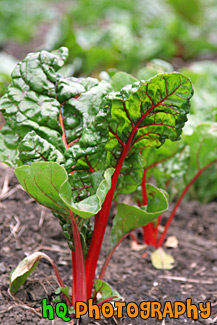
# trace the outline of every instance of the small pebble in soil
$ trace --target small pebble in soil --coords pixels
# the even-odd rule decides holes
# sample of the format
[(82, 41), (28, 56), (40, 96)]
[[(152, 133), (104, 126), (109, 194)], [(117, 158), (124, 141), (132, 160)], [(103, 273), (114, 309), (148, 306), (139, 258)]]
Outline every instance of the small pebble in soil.
[(6, 267), (5, 267), (4, 263), (1, 262), (0, 265), (0, 273), (4, 273), (6, 271)]

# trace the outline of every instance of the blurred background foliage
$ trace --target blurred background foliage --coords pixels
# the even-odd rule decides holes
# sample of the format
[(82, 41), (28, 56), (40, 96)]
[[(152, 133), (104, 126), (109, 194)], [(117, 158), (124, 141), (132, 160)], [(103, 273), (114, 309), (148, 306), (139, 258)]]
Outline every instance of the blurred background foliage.
[[(10, 75), (17, 60), (24, 58), (27, 53), (42, 49), (52, 50), (61, 46), (69, 47), (69, 55), (68, 64), (64, 69), (64, 73), (69, 76), (87, 76), (91, 75), (98, 78), (109, 80), (116, 71), (121, 70), (132, 74), (136, 79), (149, 79), (157, 73), (179, 70), (191, 78), (195, 91), (192, 101), (192, 107), (190, 116), (184, 132), (188, 133), (198, 124), (205, 121), (217, 122), (217, 0), (123, 0), (119, 1), (109, 0), (64, 0), (60, 2), (56, 0), (0, 0), (1, 9), (0, 14), (0, 95), (3, 95), (10, 81)], [(212, 172), (208, 171), (202, 175), (192, 188), (190, 195), (195, 199), (204, 200), (204, 192), (207, 201), (215, 199), (217, 186), (216, 179), (212, 173), (217, 174), (217, 167), (212, 165)]]

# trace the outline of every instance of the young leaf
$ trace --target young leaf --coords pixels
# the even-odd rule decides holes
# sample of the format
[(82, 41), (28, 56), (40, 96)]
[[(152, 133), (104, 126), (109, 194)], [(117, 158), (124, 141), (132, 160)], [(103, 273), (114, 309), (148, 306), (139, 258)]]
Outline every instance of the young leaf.
[(109, 284), (102, 280), (98, 279), (97, 279), (94, 284), (94, 286), (95, 290), (93, 296), (95, 296), (96, 294), (96, 298), (98, 293), (99, 294), (101, 295), (100, 298), (97, 299), (97, 303), (103, 302), (105, 300), (109, 298), (116, 297), (110, 300), (120, 300), (121, 298), (120, 294), (109, 285)]
[(58, 287), (55, 292), (55, 294), (60, 295), (61, 291), (70, 301), (69, 292), (69, 287), (67, 286), (63, 287)]
[(168, 208), (168, 204), (167, 199), (164, 193), (151, 184), (147, 184), (146, 188), (148, 197), (148, 203), (147, 207), (140, 207), (130, 206), (122, 203), (117, 205), (117, 214), (114, 219), (111, 233), (110, 238), (110, 248), (112, 249), (119, 241), (123, 236), (132, 230), (146, 225), (162, 214)]

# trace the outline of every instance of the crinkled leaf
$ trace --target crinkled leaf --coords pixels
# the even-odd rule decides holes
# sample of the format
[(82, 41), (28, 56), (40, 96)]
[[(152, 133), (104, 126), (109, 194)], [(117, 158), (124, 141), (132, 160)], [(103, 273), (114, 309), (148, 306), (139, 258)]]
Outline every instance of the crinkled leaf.
[[(12, 145), (18, 147), (19, 143), (25, 136), (29, 132), (34, 130), (38, 135), (42, 137), (54, 146), (60, 151), (64, 149), (63, 143), (61, 137), (61, 128), (59, 125), (60, 103), (56, 99), (56, 85), (58, 78), (56, 71), (62, 67), (66, 58), (68, 53), (66, 48), (60, 48), (58, 51), (51, 53), (44, 51), (29, 54), (23, 61), (17, 64), (12, 74), (12, 82), (8, 89), (8, 92), (0, 99), (0, 108), (4, 116), (9, 133), (5, 135), (5, 141), (8, 148)], [(14, 165), (17, 163), (14, 160)]]
[(181, 141), (173, 142), (167, 139), (164, 144), (164, 145), (159, 148), (147, 148), (142, 151), (142, 156), (144, 160), (144, 166), (146, 169), (159, 163), (167, 160), (171, 158), (179, 151), (181, 143), (179, 142)]
[(16, 167), (14, 165), (14, 161), (17, 161), (18, 157), (18, 150), (14, 149), (16, 150), (8, 149), (8, 148), (5, 144), (4, 140), (4, 136), (1, 129), (0, 134), (0, 161), (1, 161), (7, 164), (12, 167)]
[(69, 100), (63, 107), (63, 113), (66, 136), (68, 143), (72, 143), (65, 155), (67, 162), (66, 166), (68, 168), (75, 164), (77, 160), (87, 155), (91, 155), (103, 148), (108, 138), (108, 127), (109, 111), (106, 96), (111, 89), (111, 86), (106, 81), (99, 82), (95, 80), (95, 85), (90, 89), (84, 93), (78, 98)]
[(27, 278), (34, 270), (37, 266), (38, 265), (38, 261), (42, 258), (44, 258), (51, 262), (51, 259), (46, 254), (39, 252), (35, 252), (22, 260), (15, 269), (11, 272), (10, 277), (10, 293), (15, 294), (21, 286), (25, 283)]
[(115, 246), (123, 236), (132, 230), (136, 228), (145, 226), (163, 213), (168, 207), (168, 202), (166, 197), (164, 193), (151, 184), (147, 184), (146, 187), (147, 188), (148, 204), (146, 207), (140, 207), (131, 206), (122, 203), (117, 205), (117, 213), (114, 219), (111, 233), (110, 238), (110, 244), (111, 248)]
[[(22, 150), (21, 154), (13, 159), (12, 164), (17, 167), (19, 159), (23, 163), (31, 164), (31, 161), (40, 161), (44, 155), (43, 145), (54, 151), (53, 157), (47, 157), (48, 160), (64, 163), (67, 169), (76, 164), (76, 160), (88, 154), (92, 154), (98, 151), (106, 143), (108, 135), (107, 120), (108, 113), (106, 96), (111, 89), (110, 84), (104, 81), (100, 82), (96, 79), (90, 78), (85, 79), (71, 78), (64, 78), (57, 72), (63, 65), (67, 57), (68, 52), (66, 48), (60, 48), (59, 50), (52, 52), (43, 51), (29, 54), (24, 60), (17, 64), (12, 74), (12, 82), (8, 89), (8, 92), (0, 99), (0, 108), (4, 116), (6, 123), (4, 130), (4, 141), (9, 150)], [(37, 150), (32, 157), (32, 151), (30, 148), (36, 140), (37, 135)], [(62, 157), (67, 149), (69, 149), (64, 159)]]
[(106, 299), (113, 297), (117, 297), (112, 299), (113, 300), (120, 300), (121, 298), (120, 294), (109, 285), (109, 284), (102, 280), (98, 279), (94, 282), (94, 289), (95, 287), (94, 295), (95, 297), (95, 294), (100, 294), (101, 296), (97, 301), (98, 304)]
[[(185, 173), (186, 169), (186, 159), (188, 159), (188, 153), (182, 140), (181, 141), (173, 142), (169, 140), (166, 140), (163, 146), (159, 148), (148, 148), (142, 151), (142, 156), (144, 160), (144, 171), (146, 174), (146, 183), (153, 176), (158, 187), (163, 188), (170, 192), (171, 179), (175, 178), (180, 177)], [(143, 202), (141, 183), (134, 195), (136, 202)], [(169, 197), (172, 201), (173, 196)]]
[(41, 137), (34, 132), (36, 131), (31, 131), (26, 135), (19, 145), (20, 158), (23, 164), (31, 165), (31, 163), (39, 161), (54, 161), (60, 164), (64, 164), (65, 158), (64, 160), (64, 155), (49, 142)]
[(137, 189), (138, 185), (141, 181), (143, 173), (144, 161), (142, 155), (135, 152), (135, 153), (126, 158), (125, 159), (122, 166), (121, 171), (119, 175), (118, 182), (116, 188), (116, 194), (124, 194), (126, 195), (132, 193)]

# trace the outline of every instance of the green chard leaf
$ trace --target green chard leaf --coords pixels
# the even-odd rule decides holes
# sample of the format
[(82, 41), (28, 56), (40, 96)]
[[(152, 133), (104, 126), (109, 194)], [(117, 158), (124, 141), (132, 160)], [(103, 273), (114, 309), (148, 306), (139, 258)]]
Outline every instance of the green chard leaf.
[(70, 183), (66, 182), (62, 185), (60, 193), (60, 196), (66, 206), (72, 211), (76, 214), (85, 219), (90, 217), (98, 213), (111, 186), (111, 178), (115, 169), (111, 168), (107, 169), (104, 173), (104, 178), (100, 183), (95, 193), (96, 194), (91, 195), (83, 200), (79, 201), (76, 203), (73, 202), (73, 197), (71, 193), (73, 191), (78, 191), (81, 189), (72, 189)]
[(47, 207), (53, 211), (59, 214), (64, 216), (68, 216), (69, 214), (68, 208), (60, 197), (60, 191), (63, 184), (68, 181), (68, 176), (64, 168), (58, 164), (54, 162), (36, 162), (29, 166), (22, 166), (15, 169), (15, 173), (18, 180), (23, 187), (26, 192), (39, 203)]
[(94, 194), (80, 201), (76, 202), (73, 200), (72, 191), (73, 190), (68, 180), (68, 176), (66, 170), (56, 162), (37, 162), (29, 166), (22, 166), (15, 169), (15, 173), (20, 183), (28, 194), (39, 203), (49, 208), (59, 215), (68, 216), (70, 210), (82, 218), (88, 218), (97, 213), (100, 209), (107, 193), (109, 191), (111, 184), (111, 177), (114, 171), (112, 168), (105, 171), (104, 176)]
[(168, 138), (173, 141), (178, 140), (181, 133), (189, 112), (190, 106), (189, 100), (192, 95), (192, 86), (190, 80), (180, 73), (167, 73), (161, 74), (145, 82), (141, 81), (125, 87), (118, 93), (114, 93), (110, 95), (112, 102), (110, 130), (110, 137), (113, 143), (109, 145), (117, 150), (117, 146), (121, 147), (122, 143), (126, 145), (130, 138), (130, 144), (133, 150), (139, 150), (149, 146), (160, 146)]
[[(150, 80), (137, 82), (126, 86), (119, 92), (110, 93), (108, 97), (110, 101), (111, 111), (111, 115), (109, 123), (109, 137), (104, 151), (88, 156), (88, 160), (89, 164), (94, 170), (107, 168), (111, 166), (115, 168), (122, 162), (123, 164), (117, 186), (117, 192), (126, 194), (134, 191), (141, 182), (145, 162), (143, 158), (137, 158), (142, 150), (151, 147), (159, 147), (168, 139), (175, 141), (179, 139), (190, 108), (190, 99), (193, 93), (192, 85), (189, 79), (180, 73), (167, 73), (160, 74)], [(88, 168), (87, 162), (78, 160), (77, 168)], [(132, 162), (136, 161), (135, 166)]]
[(0, 132), (0, 153), (1, 161), (8, 165), (12, 167), (15, 167), (13, 163), (13, 162), (18, 160), (18, 154), (19, 154), (17, 149), (13, 150), (14, 149), (10, 149), (5, 145), (4, 136), (4, 132), (1, 132), (2, 130)]
[(142, 227), (146, 225), (150, 222), (154, 220), (162, 214), (168, 208), (168, 204), (167, 199), (164, 192), (158, 189), (154, 186), (150, 184), (147, 184), (146, 187), (147, 190), (148, 204), (146, 207), (142, 207), (140, 208), (135, 206), (131, 206), (122, 203), (117, 205), (117, 214), (114, 219), (111, 233), (110, 238), (110, 250), (114, 247), (124, 235), (133, 230), (139, 227)]

